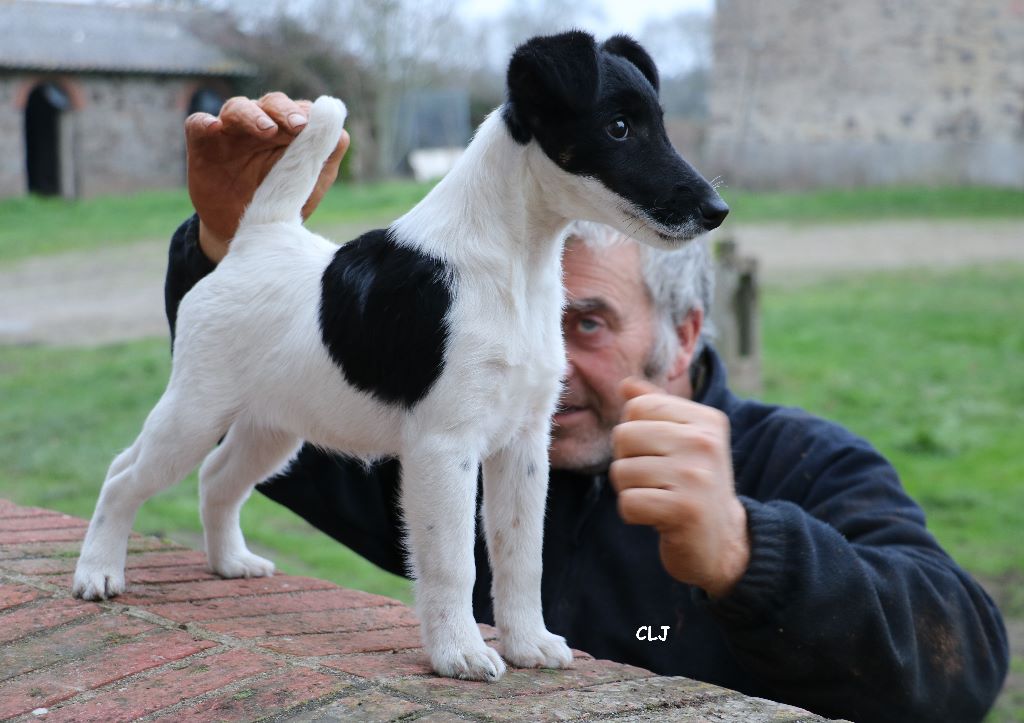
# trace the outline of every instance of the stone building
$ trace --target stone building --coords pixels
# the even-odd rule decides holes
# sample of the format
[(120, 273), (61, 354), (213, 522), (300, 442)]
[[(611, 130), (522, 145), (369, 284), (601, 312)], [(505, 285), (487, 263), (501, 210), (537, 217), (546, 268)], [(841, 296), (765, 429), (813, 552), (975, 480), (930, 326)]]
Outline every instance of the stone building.
[(182, 121), (191, 111), (202, 110), (216, 112), (232, 91), (234, 80), (250, 74), (250, 67), (227, 57), (192, 34), (195, 15), (164, 9), (0, 0), (0, 180), (0, 198), (33, 193), (74, 197), (180, 186), (186, 177)]
[(787, 188), (881, 184), (983, 184), (1024, 188), (1024, 0), (717, 0), (706, 168), (733, 186)]

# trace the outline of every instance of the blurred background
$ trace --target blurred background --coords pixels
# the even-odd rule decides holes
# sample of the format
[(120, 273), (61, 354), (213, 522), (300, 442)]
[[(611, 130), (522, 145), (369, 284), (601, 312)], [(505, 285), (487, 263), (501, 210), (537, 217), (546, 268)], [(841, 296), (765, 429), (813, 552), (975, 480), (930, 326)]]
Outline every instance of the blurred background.
[[(186, 192), (183, 119), (195, 110), (216, 113), (227, 97), (280, 90), (299, 98), (331, 93), (347, 101), (352, 142), (339, 183), (309, 223), (339, 241), (392, 220), (418, 201), (455, 162), (479, 121), (502, 101), (505, 64), (515, 45), (531, 35), (581, 27), (600, 37), (626, 31), (641, 41), (659, 64), (667, 128), (675, 145), (708, 179), (717, 178), (733, 212), (716, 236), (718, 344), (737, 390), (835, 419), (870, 440), (893, 461), (943, 546), (987, 587), (1005, 612), (1015, 654), (1010, 681), (991, 720), (1024, 720), (1024, 467), (1024, 0), (657, 0), (464, 1), (368, 0), (66, 2), (0, 0), (0, 465), (0, 496), (88, 517), (108, 463), (132, 438), (166, 382), (170, 359), (161, 296), (168, 238), (191, 211)], [(407, 583), (385, 575), (256, 494), (243, 513), (249, 539), (283, 569), (408, 599)], [(144, 506), (135, 529), (200, 545), (195, 478)]]

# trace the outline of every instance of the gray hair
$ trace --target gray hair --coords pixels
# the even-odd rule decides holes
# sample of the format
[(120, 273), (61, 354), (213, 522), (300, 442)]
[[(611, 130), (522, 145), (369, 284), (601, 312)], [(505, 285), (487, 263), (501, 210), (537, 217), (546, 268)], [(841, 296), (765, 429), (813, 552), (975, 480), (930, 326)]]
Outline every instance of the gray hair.
[(657, 319), (655, 343), (645, 369), (649, 377), (659, 376), (669, 368), (675, 357), (674, 352), (678, 342), (677, 329), (694, 309), (703, 312), (704, 320), (696, 349), (698, 356), (706, 343), (714, 339), (714, 329), (709, 317), (714, 290), (714, 273), (706, 236), (692, 240), (679, 249), (667, 250), (637, 242), (612, 227), (588, 221), (573, 221), (565, 231), (566, 240), (577, 239), (593, 249), (621, 243), (635, 243), (639, 249), (642, 279), (653, 305)]

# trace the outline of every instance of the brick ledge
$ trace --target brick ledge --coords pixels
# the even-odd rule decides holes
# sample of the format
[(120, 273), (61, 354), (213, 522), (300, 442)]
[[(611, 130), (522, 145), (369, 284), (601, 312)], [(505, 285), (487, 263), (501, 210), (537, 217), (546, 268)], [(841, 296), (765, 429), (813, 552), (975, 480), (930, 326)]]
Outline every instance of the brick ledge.
[[(127, 593), (110, 602), (90, 603), (70, 598), (70, 580), (87, 521), (49, 510), (21, 507), (0, 498), (0, 719), (62, 721), (164, 720), (410, 720), (429, 721), (598, 720), (613, 716), (617, 721), (824, 721), (805, 711), (681, 677), (658, 676), (644, 669), (601, 660), (577, 651), (574, 669), (564, 671), (511, 669), (500, 682), (492, 684), (449, 680), (431, 674), (413, 611), (398, 600), (342, 588), (322, 580), (280, 574), (262, 579), (223, 580), (208, 571), (204, 554), (153, 538), (134, 535), (129, 544)], [(494, 628), (481, 626), (485, 639), (494, 641)]]

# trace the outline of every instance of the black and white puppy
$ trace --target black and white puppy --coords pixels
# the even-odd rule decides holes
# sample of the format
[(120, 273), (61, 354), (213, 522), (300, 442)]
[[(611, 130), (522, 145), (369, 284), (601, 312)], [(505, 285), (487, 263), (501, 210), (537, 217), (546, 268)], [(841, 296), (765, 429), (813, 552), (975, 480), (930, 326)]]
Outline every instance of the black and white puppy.
[(136, 511), (147, 498), (185, 477), (201, 460), (201, 512), (210, 567), (225, 578), (271, 575), (274, 564), (248, 551), (239, 524), (239, 509), (255, 484), (286, 466), (303, 441), (364, 459), (397, 454), (403, 463), (402, 502), (424, 645), (438, 674), (495, 681), (506, 669), (501, 657), (484, 643), (472, 614), (477, 466), (483, 465), (483, 517), (493, 575), (494, 610), (505, 660), (516, 666), (567, 667), (573, 658), (563, 638), (546, 631), (541, 608), (541, 555), (550, 424), (566, 362), (560, 327), (562, 230), (572, 218), (605, 222), (646, 243), (672, 248), (720, 224), (728, 210), (711, 186), (672, 149), (663, 127), (655, 65), (641, 47), (627, 36), (616, 36), (599, 46), (583, 31), (531, 39), (516, 50), (509, 67), (507, 102), (483, 123), (461, 160), (421, 203), (387, 229), (371, 232), (340, 247), (304, 229), (299, 212), (342, 129), (346, 108), (333, 98), (318, 98), (305, 128), (264, 181), (247, 210), (226, 259), (183, 298), (177, 319), (175, 352), (170, 382), (133, 445), (114, 460), (103, 486), (74, 577), (73, 594), (93, 600), (123, 592), (126, 545)]

